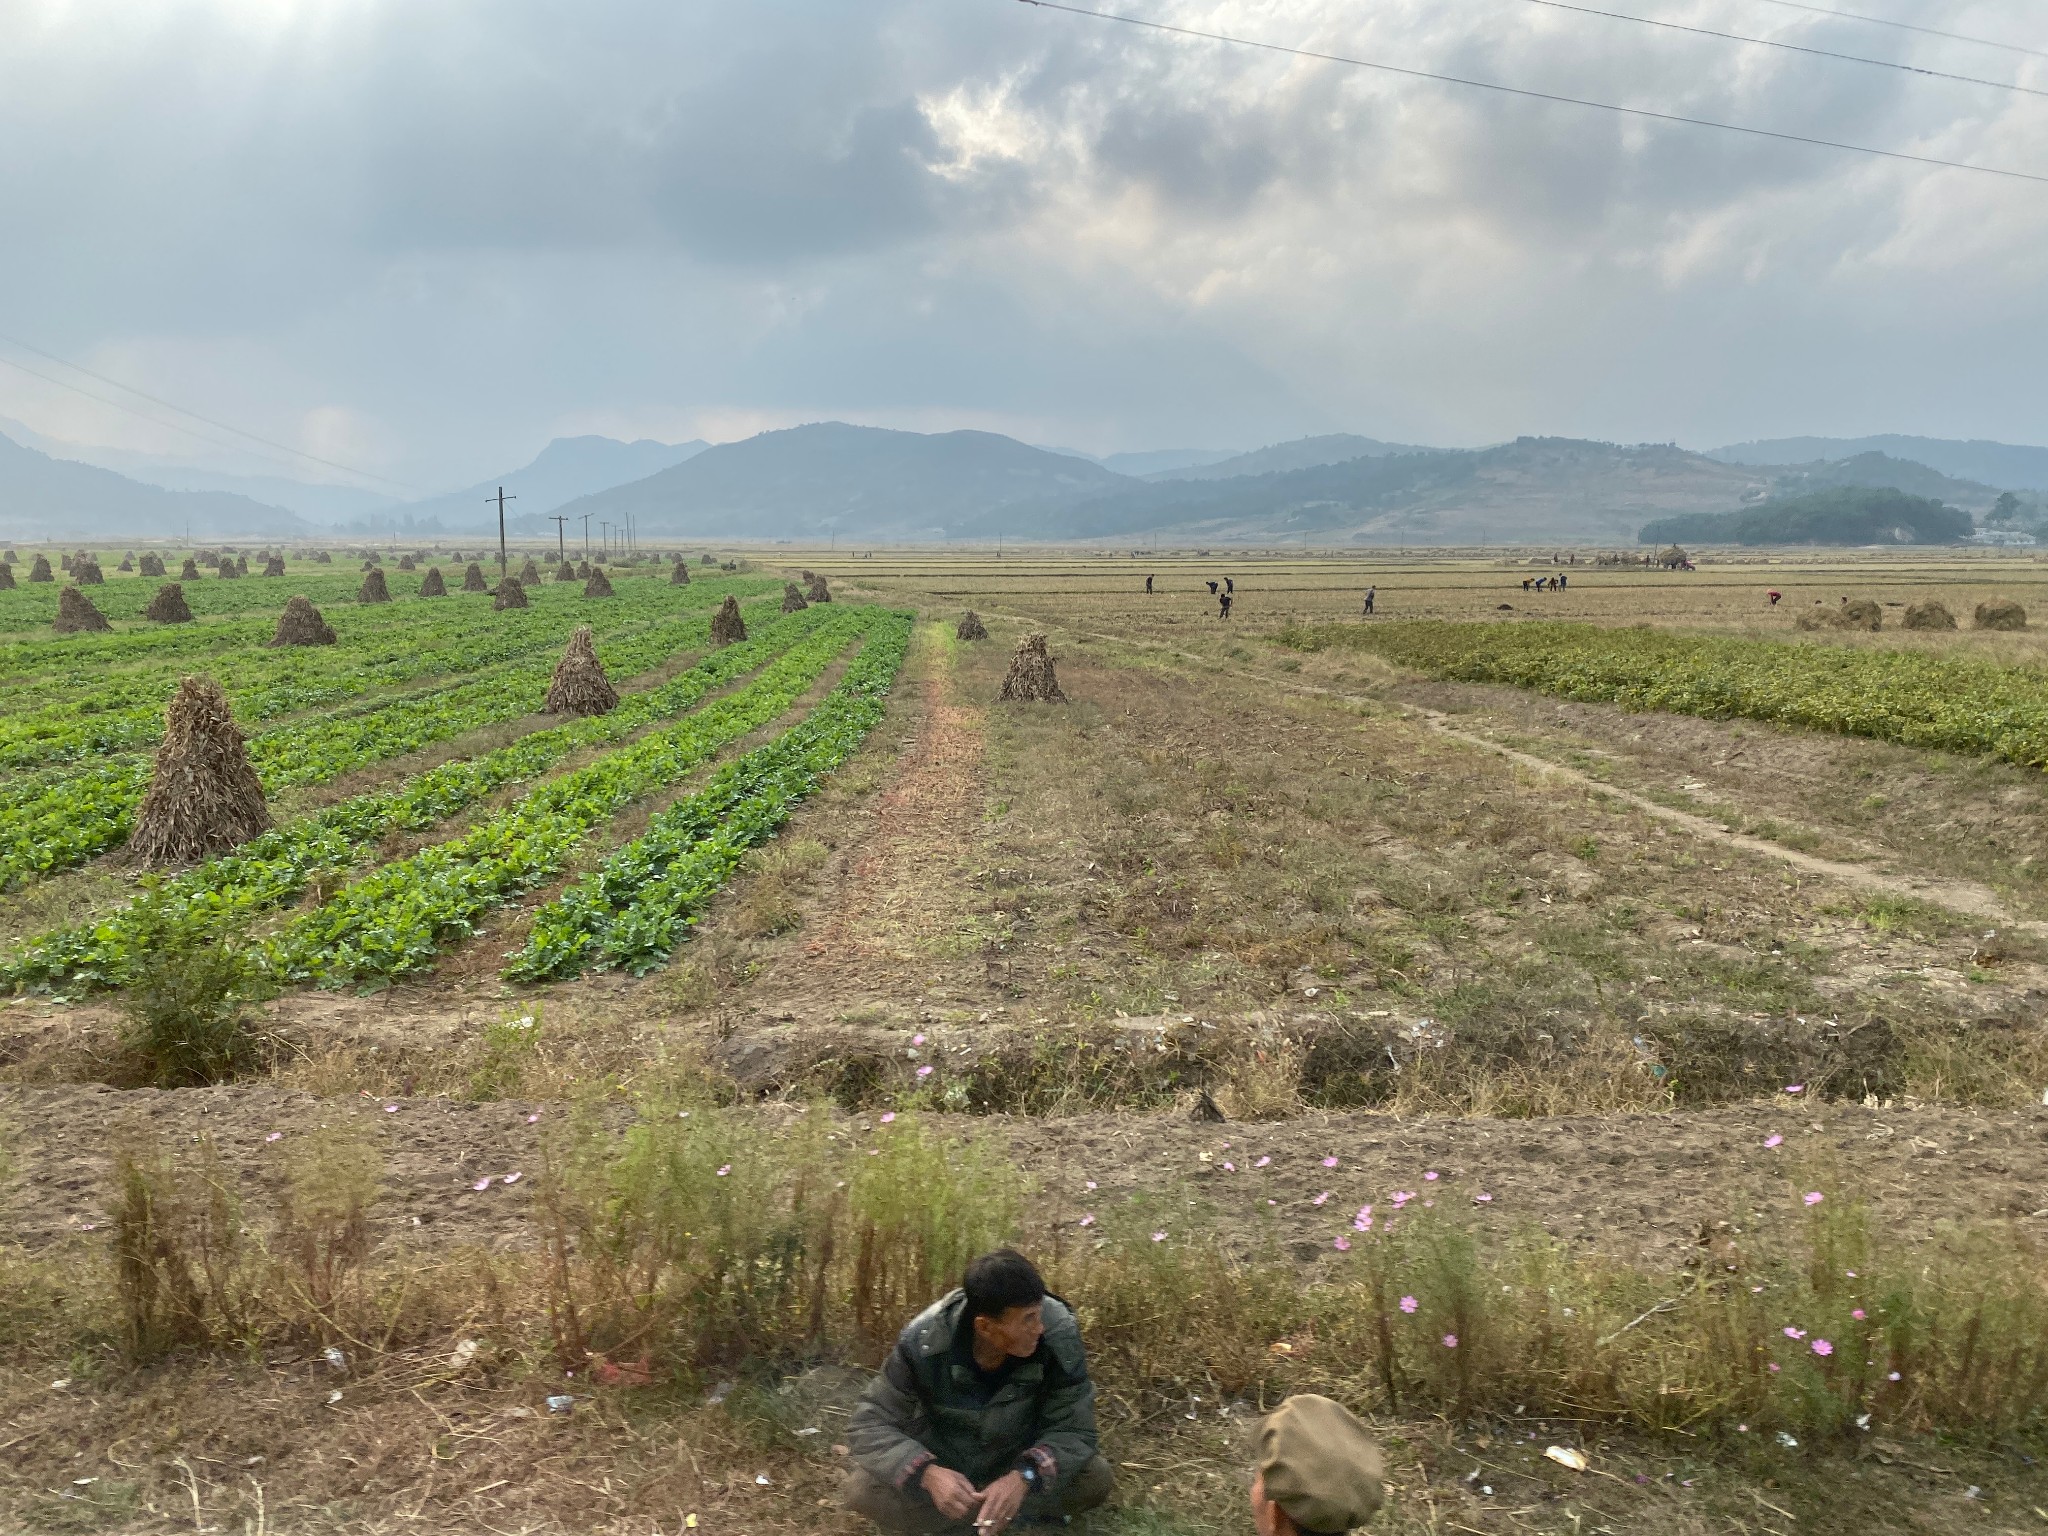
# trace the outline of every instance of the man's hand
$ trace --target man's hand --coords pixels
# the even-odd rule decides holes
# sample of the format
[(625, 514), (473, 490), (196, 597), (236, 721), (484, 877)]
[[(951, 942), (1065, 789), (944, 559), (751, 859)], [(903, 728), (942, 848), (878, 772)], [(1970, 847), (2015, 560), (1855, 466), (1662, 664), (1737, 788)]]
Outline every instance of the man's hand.
[(933, 1462), (922, 1471), (920, 1482), (939, 1512), (950, 1520), (965, 1520), (983, 1504), (984, 1495), (964, 1475)]
[(999, 1536), (1015, 1517), (1029, 1489), (1020, 1473), (1013, 1470), (980, 1491), (980, 1512), (976, 1521), (978, 1536)]

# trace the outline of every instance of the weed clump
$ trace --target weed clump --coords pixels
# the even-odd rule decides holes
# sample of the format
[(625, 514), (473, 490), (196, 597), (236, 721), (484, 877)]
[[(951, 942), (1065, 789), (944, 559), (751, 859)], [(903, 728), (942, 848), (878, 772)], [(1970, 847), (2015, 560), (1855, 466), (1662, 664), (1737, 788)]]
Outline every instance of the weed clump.
[(544, 705), (546, 713), (593, 716), (607, 713), (618, 704), (618, 691), (610, 684), (594, 646), (589, 626), (579, 626), (574, 632), (554, 671)]
[(1045, 634), (1032, 632), (1020, 642), (1000, 690), (999, 699), (1005, 701), (1065, 702), (1065, 696), (1059, 685)]
[(123, 1044), (142, 1077), (161, 1089), (227, 1082), (256, 1066), (259, 1055), (258, 1040), (244, 1016), (244, 1005), (257, 976), (243, 946), (210, 931), (190, 915), (174, 911), (147, 893), (133, 911), (134, 957), (126, 973), (122, 1004), (126, 1019)]
[(281, 615), (272, 639), (268, 644), (270, 648), (336, 644), (336, 633), (306, 596), (300, 594), (290, 599)]
[(184, 677), (167, 710), (165, 735), (156, 755), (150, 785), (138, 809), (128, 846), (132, 857), (147, 866), (192, 863), (228, 851), (267, 830), (271, 824), (262, 789), (222, 688), (210, 678)]
[(59, 634), (111, 631), (111, 625), (93, 603), (76, 586), (68, 585), (61, 590), (57, 615), (53, 623), (53, 630)]
[(181, 583), (167, 583), (161, 587), (145, 610), (145, 617), (158, 623), (193, 623), (194, 616), (186, 600)]

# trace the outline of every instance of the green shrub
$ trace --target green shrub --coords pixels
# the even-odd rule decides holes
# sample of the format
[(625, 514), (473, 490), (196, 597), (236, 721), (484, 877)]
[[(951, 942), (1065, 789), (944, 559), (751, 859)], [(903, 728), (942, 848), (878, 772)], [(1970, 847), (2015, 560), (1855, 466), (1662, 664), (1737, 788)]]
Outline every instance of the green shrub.
[(256, 975), (238, 935), (209, 933), (202, 920), (160, 904), (153, 893), (137, 903), (132, 920), (135, 945), (122, 1004), (128, 1023), (124, 1042), (145, 1076), (157, 1086), (166, 1088), (224, 1082), (255, 1066), (260, 1045), (243, 1014)]

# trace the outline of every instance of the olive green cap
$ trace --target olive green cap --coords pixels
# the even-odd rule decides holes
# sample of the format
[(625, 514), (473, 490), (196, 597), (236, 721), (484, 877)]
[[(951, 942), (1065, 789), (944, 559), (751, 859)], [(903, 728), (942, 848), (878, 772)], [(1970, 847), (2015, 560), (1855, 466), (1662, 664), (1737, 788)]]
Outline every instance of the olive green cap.
[(1264, 1420), (1260, 1433), (1258, 1466), (1266, 1493), (1304, 1532), (1339, 1533), (1366, 1524), (1383, 1503), (1383, 1464), (1380, 1450), (1361, 1421), (1342, 1405), (1317, 1394), (1293, 1395)]

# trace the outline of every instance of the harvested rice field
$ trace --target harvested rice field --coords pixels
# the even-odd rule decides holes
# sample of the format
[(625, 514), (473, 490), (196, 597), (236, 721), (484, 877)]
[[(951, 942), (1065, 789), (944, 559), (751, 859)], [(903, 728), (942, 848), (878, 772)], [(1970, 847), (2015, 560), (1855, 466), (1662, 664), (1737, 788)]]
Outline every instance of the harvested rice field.
[[(601, 568), (611, 590), (550, 560), (508, 609), (497, 567), (455, 551), (375, 551), (389, 601), (375, 601), (363, 551), (181, 582), (190, 622), (145, 618), (161, 586), (97, 550), (104, 632), (55, 635), (61, 569), (0, 596), (0, 1528), (56, 1531), (841, 1532), (844, 1415), (896, 1328), (986, 1246), (1017, 1241), (1080, 1311), (1119, 1487), (1105, 1536), (1241, 1531), (1246, 1432), (1263, 1404), (1312, 1386), (1367, 1414), (1389, 1450), (1388, 1533), (2048, 1530), (2048, 567), (2009, 552), (1761, 555), (1659, 570), (1582, 552), (822, 550), (779, 546)], [(188, 675), (214, 680), (243, 741), (164, 719)], [(271, 645), (291, 596), (308, 597), (333, 642)], [(228, 784), (213, 797), (157, 782), (159, 753)], [(1977, 606), (2007, 599), (2039, 617), (2025, 629), (1975, 628)], [(1905, 629), (1904, 609), (1934, 601), (1958, 627)], [(1877, 629), (1833, 622), (1868, 600)]]

